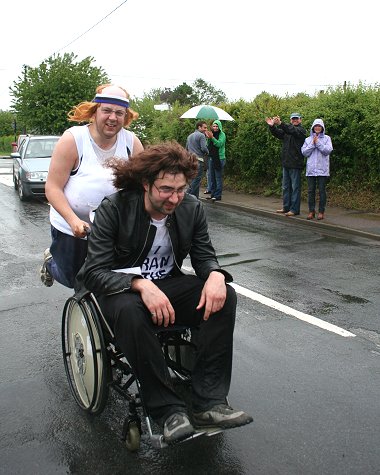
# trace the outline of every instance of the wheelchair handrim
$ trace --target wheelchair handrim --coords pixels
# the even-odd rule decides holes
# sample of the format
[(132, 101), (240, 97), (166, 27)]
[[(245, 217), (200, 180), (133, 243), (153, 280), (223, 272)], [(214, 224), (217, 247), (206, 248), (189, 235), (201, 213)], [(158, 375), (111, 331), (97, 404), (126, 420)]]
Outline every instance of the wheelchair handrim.
[(67, 375), (71, 391), (76, 401), (81, 408), (88, 412), (95, 413), (101, 412), (105, 404), (104, 398), (108, 395), (101, 392), (109, 389), (103, 387), (106, 383), (104, 379), (105, 375), (103, 369), (104, 356), (97, 326), (93, 319), (89, 310), (85, 302), (77, 302), (74, 298), (70, 298), (66, 304), (63, 312), (62, 333), (62, 339), (64, 362)]

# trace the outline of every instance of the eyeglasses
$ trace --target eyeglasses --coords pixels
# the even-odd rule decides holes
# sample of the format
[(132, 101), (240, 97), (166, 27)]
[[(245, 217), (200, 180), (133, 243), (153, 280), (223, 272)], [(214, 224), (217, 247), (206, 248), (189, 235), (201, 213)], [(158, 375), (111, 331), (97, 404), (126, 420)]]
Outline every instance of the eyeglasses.
[(170, 187), (163, 186), (159, 187), (157, 187), (153, 182), (153, 185), (157, 190), (161, 198), (168, 198), (172, 196), (175, 192), (179, 198), (184, 196), (188, 189), (188, 186), (185, 186), (178, 189), (177, 190)]
[(101, 107), (100, 110), (104, 115), (108, 115), (109, 116), (113, 114), (111, 113), (115, 113), (116, 117), (120, 118), (124, 118), (126, 114), (126, 111), (121, 109), (117, 109), (117, 110), (109, 108), (105, 108)]
[(291, 120), (300, 120), (300, 117), (292, 117)]

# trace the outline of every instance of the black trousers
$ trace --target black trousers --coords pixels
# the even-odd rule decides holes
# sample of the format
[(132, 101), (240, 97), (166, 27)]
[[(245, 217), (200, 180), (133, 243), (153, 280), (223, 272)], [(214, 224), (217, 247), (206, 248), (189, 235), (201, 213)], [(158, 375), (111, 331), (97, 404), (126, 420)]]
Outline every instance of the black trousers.
[[(175, 311), (177, 325), (199, 326), (199, 338), (197, 338), (197, 352), (192, 377), (192, 404), (195, 411), (207, 410), (216, 404), (224, 403), (230, 388), (232, 366), (233, 334), (236, 312), (236, 294), (233, 288), (227, 285), (227, 298), (224, 306), (219, 312), (212, 314), (207, 321), (203, 321), (204, 310), (196, 311), (204, 282), (193, 274), (159, 280), (154, 282), (168, 297)], [(134, 293), (124, 293), (108, 296), (100, 296), (98, 300), (102, 310), (114, 331), (116, 342), (127, 358), (141, 384), (142, 394), (147, 411), (154, 420), (161, 422), (172, 413), (185, 409), (185, 405), (174, 390), (161, 347), (155, 332), (158, 328), (152, 322), (150, 313), (143, 303), (139, 295)]]

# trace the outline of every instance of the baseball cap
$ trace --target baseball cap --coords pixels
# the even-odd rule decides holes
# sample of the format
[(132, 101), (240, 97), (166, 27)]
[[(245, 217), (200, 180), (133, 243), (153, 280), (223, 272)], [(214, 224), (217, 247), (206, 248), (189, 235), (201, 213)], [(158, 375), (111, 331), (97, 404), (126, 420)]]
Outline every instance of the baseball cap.
[(302, 118), (302, 115), (300, 113), (294, 112), (295, 113), (291, 113), (290, 117), (291, 119), (294, 118)]

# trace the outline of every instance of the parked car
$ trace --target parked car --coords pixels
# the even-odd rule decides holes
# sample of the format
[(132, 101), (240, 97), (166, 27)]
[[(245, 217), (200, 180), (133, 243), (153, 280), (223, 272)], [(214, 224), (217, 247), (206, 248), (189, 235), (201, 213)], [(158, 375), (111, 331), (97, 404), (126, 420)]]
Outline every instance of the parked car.
[(45, 197), (45, 185), (51, 158), (55, 145), (60, 137), (58, 136), (46, 136), (28, 135), (22, 140), (19, 150), (10, 154), (13, 161), (13, 177), (14, 187), (18, 192), (20, 200), (23, 201), (35, 197)]
[(17, 150), (14, 151), (19, 151), (20, 147), (22, 143), (28, 136), (27, 134), (20, 134), (17, 139)]

